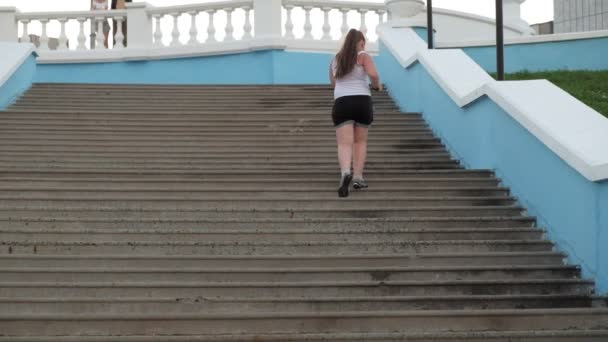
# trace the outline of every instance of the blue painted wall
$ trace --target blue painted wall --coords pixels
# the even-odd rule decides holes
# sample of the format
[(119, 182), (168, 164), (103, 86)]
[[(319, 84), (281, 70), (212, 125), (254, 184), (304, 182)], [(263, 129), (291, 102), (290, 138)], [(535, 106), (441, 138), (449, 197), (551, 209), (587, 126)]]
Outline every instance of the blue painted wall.
[(328, 83), (328, 66), (332, 55), (319, 53), (289, 52), (272, 50), (247, 53), (162, 60), (103, 63), (49, 64), (40, 64), (34, 82), (100, 83), (143, 84), (324, 84)]
[[(563, 70), (608, 70), (608, 37), (553, 42), (505, 45), (505, 72), (510, 73), (527, 70), (532, 71)], [(468, 47), (462, 48), (465, 52), (488, 72), (496, 72), (496, 49), (494, 45), (484, 47)]]
[(539, 226), (548, 229), (548, 237), (562, 250), (568, 253), (570, 263), (582, 265), (584, 276), (595, 278), (599, 292), (608, 293), (608, 218), (608, 182), (590, 182), (568, 165), (507, 113), (486, 96), (461, 109), (438, 85), (419, 62), (405, 70), (385, 47), (381, 47), (378, 68), (392, 96), (404, 111), (421, 111), (429, 124), (454, 155), (460, 159), (467, 168), (478, 169), (493, 169), (530, 213), (538, 218)]
[(24, 92), (31, 86), (36, 70), (36, 58), (34, 54), (31, 54), (4, 84), (0, 88), (0, 110), (3, 110), (11, 104)]

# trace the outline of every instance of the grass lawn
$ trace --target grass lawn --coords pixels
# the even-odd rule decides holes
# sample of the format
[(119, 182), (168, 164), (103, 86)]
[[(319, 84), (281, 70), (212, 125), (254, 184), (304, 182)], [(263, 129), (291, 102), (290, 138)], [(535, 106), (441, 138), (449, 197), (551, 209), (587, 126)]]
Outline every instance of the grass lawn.
[(552, 71), (550, 72), (523, 72), (505, 75), (507, 80), (523, 80), (546, 79), (558, 86), (608, 118), (608, 71)]

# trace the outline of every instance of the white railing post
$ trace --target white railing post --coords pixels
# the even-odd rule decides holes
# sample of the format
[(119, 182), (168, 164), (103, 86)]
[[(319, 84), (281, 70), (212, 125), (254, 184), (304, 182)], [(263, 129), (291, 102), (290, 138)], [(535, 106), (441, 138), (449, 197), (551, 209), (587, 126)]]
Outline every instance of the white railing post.
[(303, 39), (307, 39), (312, 40), (313, 38), (312, 31), (311, 12), (313, 8), (312, 6), (304, 6), (305, 14), (304, 34)]
[(225, 37), (225, 41), (233, 41), (234, 39), (234, 27), (232, 21), (232, 14), (233, 10), (232, 8), (228, 8), (224, 10), (226, 12), (227, 18), (227, 22), (225, 30), (226, 35)]
[(14, 7), (0, 7), (0, 41), (5, 41), (16, 42), (18, 39), (18, 26), (16, 19), (17, 9)]
[(24, 19), (26, 20), (21, 20), (23, 26), (23, 30), (21, 38), (21, 42), (24, 43), (31, 42), (31, 39), (29, 35), (29, 26), (30, 20)]
[(152, 22), (150, 17), (147, 12), (148, 3), (133, 2), (133, 3), (126, 3), (127, 16), (128, 48), (142, 48), (151, 46), (153, 44), (152, 35)]
[(61, 30), (60, 35), (58, 39), (58, 45), (57, 50), (65, 50), (69, 48), (67, 46), (68, 38), (66, 34), (66, 30), (65, 26), (68, 19), (66, 18), (61, 18), (57, 20), (59, 21), (61, 26)]
[(194, 45), (198, 44), (198, 40), (197, 35), (198, 37), (198, 32), (196, 24), (196, 20), (198, 13), (198, 11), (191, 11), (187, 13), (190, 15), (191, 19), (190, 28), (189, 32), (190, 38), (188, 42), (188, 45)]
[(122, 25), (124, 21), (124, 17), (115, 17), (114, 19), (116, 22), (116, 30), (114, 38), (115, 38), (115, 44), (114, 48), (117, 49), (122, 49), (125, 47), (124, 42), (124, 35)]
[(322, 28), (323, 32), (322, 40), (331, 40), (331, 33), (330, 35), (331, 27), (329, 21), (329, 14), (332, 8), (328, 7), (323, 7), (322, 10), (324, 14), (324, 23)]
[(171, 32), (172, 39), (170, 45), (171, 46), (176, 46), (181, 45), (179, 38), (180, 37), (180, 33), (178, 25), (178, 20), (181, 14), (179, 13), (171, 13), (170, 15), (173, 19), (173, 25), (172, 34)]
[(252, 38), (252, 27), (250, 17), (251, 8), (252, 7), (248, 6), (243, 7), (245, 14), (244, 34), (243, 39), (247, 40)]
[(163, 45), (162, 41), (162, 37), (163, 35), (161, 29), (161, 21), (162, 15), (160, 14), (155, 14), (153, 16), (155, 24), (155, 30), (153, 35), (154, 39), (154, 45), (158, 47), (162, 46)]
[(208, 18), (208, 24), (207, 31), (208, 37), (206, 42), (213, 43), (217, 41), (215, 36), (216, 32), (214, 18), (216, 10), (207, 10)]
[(49, 23), (49, 19), (40, 19), (40, 24), (41, 22), (42, 28), (41, 35), (39, 41), (39, 49), (42, 50), (49, 50), (49, 38), (47, 34), (47, 24)]
[(345, 38), (349, 30), (348, 19), (348, 12), (351, 10), (347, 8), (343, 8), (339, 10), (342, 12), (342, 21), (341, 30), (342, 38)]
[(285, 5), (286, 13), (285, 34), (285, 38), (290, 39), (294, 39), (295, 37), (293, 32), (294, 26), (292, 18), (292, 11), (294, 7), (295, 6), (289, 5)]
[(282, 35), (282, 0), (253, 0), (255, 17), (254, 26), (255, 24), (255, 33), (256, 39), (279, 39)]
[(364, 35), (367, 35), (368, 28), (367, 27), (366, 20), (366, 16), (367, 10), (363, 9), (360, 10), (360, 15), (361, 19), (360, 30)]
[(79, 34), (77, 38), (78, 41), (77, 50), (85, 50), (86, 48), (85, 44), (86, 40), (84, 25), (87, 20), (87, 18), (82, 17), (78, 17), (77, 20), (79, 24)]

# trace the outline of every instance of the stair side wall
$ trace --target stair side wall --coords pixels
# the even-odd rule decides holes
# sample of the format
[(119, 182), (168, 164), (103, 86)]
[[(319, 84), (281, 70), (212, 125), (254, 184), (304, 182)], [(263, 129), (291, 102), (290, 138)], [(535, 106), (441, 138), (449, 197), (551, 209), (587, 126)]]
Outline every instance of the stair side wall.
[(568, 253), (570, 263), (582, 265), (584, 276), (596, 279), (599, 292), (608, 294), (608, 203), (608, 181), (592, 182), (588, 180), (559, 157), (487, 96), (483, 96), (465, 107), (461, 107), (452, 100), (421, 64), (417, 62), (407, 68), (403, 67), (387, 48), (381, 45), (378, 68), (394, 99), (404, 112), (422, 112), (432, 129), (443, 141), (454, 156), (461, 160), (468, 169), (493, 169), (530, 213), (538, 218), (539, 226), (548, 229), (549, 238), (562, 250)]

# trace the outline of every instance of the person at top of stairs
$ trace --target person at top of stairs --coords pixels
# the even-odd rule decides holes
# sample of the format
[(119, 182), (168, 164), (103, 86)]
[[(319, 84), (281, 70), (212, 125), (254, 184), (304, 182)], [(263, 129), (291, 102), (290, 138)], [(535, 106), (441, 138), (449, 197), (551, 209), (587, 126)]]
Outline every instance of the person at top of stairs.
[[(363, 172), (367, 151), (368, 130), (373, 121), (373, 104), (369, 84), (370, 78), (374, 89), (382, 90), (382, 86), (374, 63), (370, 55), (365, 52), (366, 39), (363, 33), (355, 29), (351, 29), (346, 36), (343, 46), (331, 62), (329, 73), (331, 84), (334, 89), (334, 104), (332, 112), (332, 117), (336, 132), (338, 151), (338, 157), (341, 170), (341, 178), (338, 193), (339, 197), (348, 197), (350, 182), (353, 181), (353, 187), (357, 189), (368, 188), (363, 176)], [(351, 173), (351, 162), (353, 170)]]

